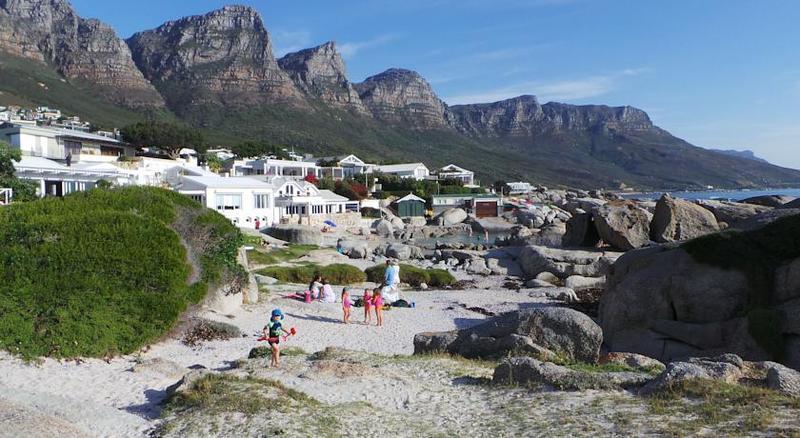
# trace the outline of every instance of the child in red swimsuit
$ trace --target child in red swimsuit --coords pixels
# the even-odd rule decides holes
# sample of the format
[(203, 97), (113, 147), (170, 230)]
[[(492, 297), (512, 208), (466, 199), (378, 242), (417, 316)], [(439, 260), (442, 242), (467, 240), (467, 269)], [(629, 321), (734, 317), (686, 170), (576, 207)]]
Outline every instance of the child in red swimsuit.
[(376, 320), (377, 320), (376, 325), (378, 326), (382, 326), (383, 318), (382, 320), (383, 303), (383, 299), (381, 293), (381, 288), (375, 288), (373, 295), (372, 304), (375, 308)]
[(348, 325), (350, 317), (352, 304), (350, 298), (349, 291), (347, 288), (343, 288), (341, 299), (342, 299), (343, 317), (343, 322)]
[(370, 313), (372, 305), (372, 291), (369, 289), (365, 289), (363, 297), (364, 315), (364, 324), (368, 326), (371, 322), (371, 313)]

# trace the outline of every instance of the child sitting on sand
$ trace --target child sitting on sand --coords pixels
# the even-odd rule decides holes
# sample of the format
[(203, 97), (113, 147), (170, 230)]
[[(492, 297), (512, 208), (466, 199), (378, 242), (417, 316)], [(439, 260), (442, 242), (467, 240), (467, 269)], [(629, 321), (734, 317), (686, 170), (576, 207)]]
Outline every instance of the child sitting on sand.
[(373, 293), (372, 305), (373, 305), (375, 309), (376, 319), (376, 326), (382, 326), (383, 299), (380, 288), (376, 288)]
[(369, 289), (365, 289), (363, 297), (364, 315), (364, 324), (368, 326), (371, 322), (371, 312), (370, 314), (372, 303), (372, 291)]
[(343, 288), (341, 298), (342, 302), (343, 314), (343, 321), (345, 324), (349, 324), (351, 309), (352, 304), (350, 300), (350, 296), (348, 288)]
[(272, 311), (270, 320), (263, 330), (263, 334), (266, 338), (272, 350), (271, 365), (273, 367), (277, 367), (279, 363), (280, 350), (279, 349), (280, 338), (281, 334), (290, 335), (291, 333), (282, 328), (282, 324), (284, 316), (281, 310), (276, 308)]

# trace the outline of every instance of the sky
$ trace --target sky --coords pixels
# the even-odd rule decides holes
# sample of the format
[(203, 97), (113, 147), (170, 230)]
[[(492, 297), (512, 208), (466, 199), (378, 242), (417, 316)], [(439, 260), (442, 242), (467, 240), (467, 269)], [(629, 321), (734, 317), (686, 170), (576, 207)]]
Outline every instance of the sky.
[[(563, 0), (241, 0), (261, 11), (277, 55), (335, 40), (345, 60), (350, 81), (357, 82), (392, 67), (409, 68), (423, 75), (447, 104), (490, 102), (525, 94), (536, 94), (541, 102), (556, 101), (577, 104), (629, 105), (646, 110), (657, 125), (696, 145), (710, 148), (749, 149), (773, 163), (800, 169), (800, 0)], [(214, 0), (139, 0), (135, 2), (111, 2), (104, 0), (72, 0), (80, 16), (97, 18), (112, 25), (122, 37), (157, 26), (166, 21), (210, 11), (232, 3)]]

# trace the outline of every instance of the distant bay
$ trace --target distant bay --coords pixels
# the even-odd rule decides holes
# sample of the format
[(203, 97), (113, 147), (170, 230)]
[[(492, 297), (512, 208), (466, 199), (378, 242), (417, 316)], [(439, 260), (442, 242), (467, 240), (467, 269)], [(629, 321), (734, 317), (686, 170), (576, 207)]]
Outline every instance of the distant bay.
[(719, 190), (697, 191), (673, 191), (621, 194), (623, 198), (630, 199), (657, 199), (664, 193), (670, 193), (672, 196), (689, 200), (702, 200), (711, 199), (732, 200), (737, 201), (753, 197), (767, 195), (782, 195), (800, 198), (800, 188), (782, 188), (778, 189), (750, 190)]

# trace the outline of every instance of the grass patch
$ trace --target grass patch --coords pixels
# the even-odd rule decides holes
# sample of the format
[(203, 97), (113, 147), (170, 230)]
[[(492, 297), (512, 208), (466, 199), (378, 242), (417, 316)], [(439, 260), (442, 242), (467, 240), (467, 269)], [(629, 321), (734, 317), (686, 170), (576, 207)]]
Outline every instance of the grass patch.
[(781, 328), (781, 321), (779, 315), (770, 309), (777, 301), (773, 294), (775, 288), (774, 269), (786, 262), (800, 257), (800, 215), (781, 218), (759, 229), (744, 232), (730, 231), (708, 235), (685, 243), (681, 246), (698, 262), (730, 270), (737, 270), (743, 273), (749, 281), (750, 293), (748, 305), (741, 316), (747, 317), (749, 331), (758, 344), (778, 362), (785, 358), (785, 348)]
[(293, 260), (297, 259), (305, 255), (309, 252), (318, 249), (318, 246), (314, 245), (301, 245), (290, 245), (286, 248), (275, 249), (268, 251), (256, 250), (248, 252), (248, 260), (251, 264), (266, 265), (271, 265)]
[[(419, 287), (421, 283), (426, 283), (428, 286), (433, 288), (451, 286), (456, 280), (448, 271), (440, 269), (423, 269), (410, 265), (400, 264), (400, 276), (401, 282), (406, 283), (414, 287)], [(383, 283), (386, 265), (377, 265), (367, 269), (366, 272), (368, 281), (379, 283)]]
[(722, 433), (767, 432), (774, 421), (774, 413), (787, 409), (800, 409), (800, 400), (786, 396), (769, 389), (728, 383), (706, 379), (691, 379), (675, 385), (650, 397), (649, 402), (649, 413), (656, 415), (665, 415), (686, 419), (676, 424), (666, 424), (664, 432), (670, 433), (678, 431), (682, 434), (689, 434), (697, 432), (704, 428), (709, 428)]
[(307, 284), (311, 282), (315, 275), (320, 275), (332, 284), (345, 285), (365, 282), (367, 278), (366, 274), (362, 271), (354, 266), (343, 264), (334, 264), (323, 266), (312, 264), (306, 264), (308, 265), (287, 267), (281, 266), (275, 266), (262, 269), (258, 271), (259, 274), (272, 277), (284, 283), (303, 284)]
[[(49, 198), (0, 208), (0, 308), (0, 348), (30, 359), (43, 356), (66, 358), (83, 356), (100, 357), (133, 352), (167, 333), (189, 305), (203, 299), (210, 284), (227, 285), (233, 290), (247, 280), (236, 260), (236, 252), (241, 243), (241, 234), (227, 219), (172, 191), (154, 188), (133, 187), (110, 190), (93, 190), (59, 198)], [(188, 285), (190, 277), (197, 281)]]
[(246, 235), (243, 235), (243, 243), (246, 245), (251, 246), (258, 247), (263, 244), (262, 243), (262, 239), (260, 236), (256, 236), (248, 234), (244, 234)]

